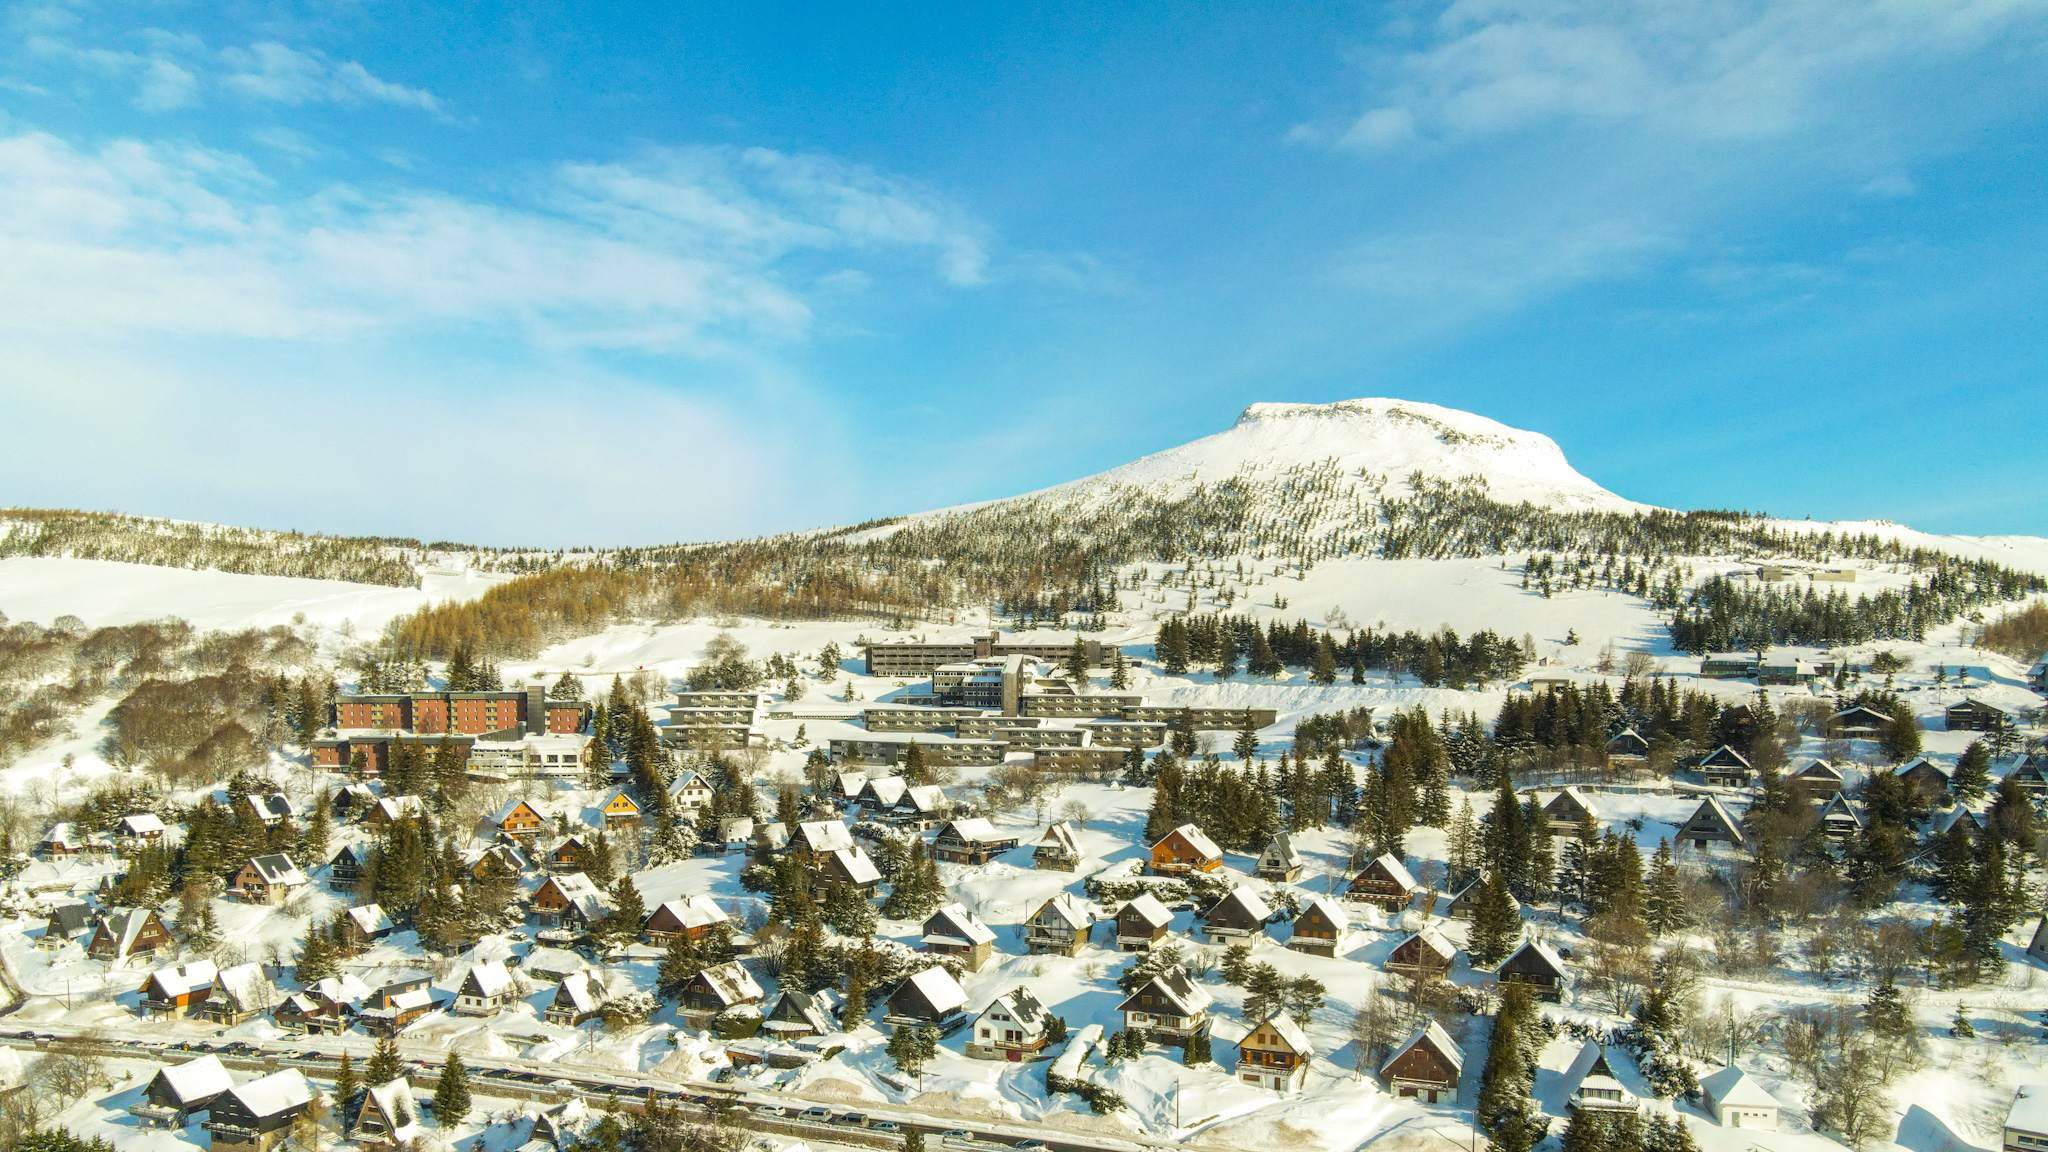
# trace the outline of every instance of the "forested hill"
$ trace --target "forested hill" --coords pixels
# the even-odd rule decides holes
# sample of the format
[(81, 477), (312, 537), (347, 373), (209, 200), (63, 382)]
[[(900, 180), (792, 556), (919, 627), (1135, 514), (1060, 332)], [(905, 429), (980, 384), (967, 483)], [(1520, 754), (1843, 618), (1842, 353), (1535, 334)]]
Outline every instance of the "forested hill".
[(67, 557), (245, 574), (340, 580), (397, 587), (418, 587), (422, 581), (413, 564), (426, 550), (418, 541), (313, 535), (172, 521), (111, 513), (11, 508), (0, 509), (0, 557)]

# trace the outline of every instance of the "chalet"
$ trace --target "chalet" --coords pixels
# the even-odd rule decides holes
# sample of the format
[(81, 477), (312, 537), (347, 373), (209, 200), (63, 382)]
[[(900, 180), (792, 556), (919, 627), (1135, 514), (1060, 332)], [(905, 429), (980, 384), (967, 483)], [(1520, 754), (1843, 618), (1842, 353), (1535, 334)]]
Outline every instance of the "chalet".
[(951, 812), (954, 806), (941, 787), (933, 785), (907, 787), (891, 811), (897, 818), (921, 828), (943, 819)]
[(704, 968), (685, 987), (679, 998), (681, 1007), (690, 1012), (715, 1014), (743, 1004), (759, 1004), (765, 997), (763, 990), (743, 965), (735, 961)]
[(867, 774), (860, 772), (839, 773), (833, 781), (834, 797), (844, 806), (857, 804), (868, 780)]
[(641, 821), (643, 813), (639, 805), (627, 791), (621, 788), (615, 788), (600, 798), (596, 806), (604, 829), (636, 827)]
[(1547, 944), (1536, 940), (1526, 940), (1518, 949), (1499, 965), (1495, 975), (1500, 984), (1523, 984), (1532, 988), (1540, 999), (1552, 1002), (1560, 1002), (1567, 974), (1564, 962)]
[(933, 858), (945, 862), (963, 864), (983, 864), (1002, 853), (1018, 847), (1018, 837), (1001, 835), (986, 818), (976, 817), (946, 821), (939, 829), (930, 848)]
[(1945, 726), (1948, 731), (1970, 731), (1987, 732), (1996, 731), (2011, 724), (2011, 716), (2003, 710), (1970, 697), (1945, 709)]
[(468, 858), (468, 871), (473, 879), (483, 881), (495, 878), (509, 880), (516, 879), (533, 866), (530, 858), (513, 842), (495, 844)]
[[(1451, 919), (1468, 921), (1474, 919), (1479, 902), (1485, 892), (1485, 881), (1481, 879), (1471, 882), (1443, 903), (1443, 915)], [(1510, 893), (1509, 900), (1519, 914), (1521, 905)]]
[(1758, 685), (1795, 685), (1811, 683), (1819, 674), (1814, 664), (1806, 660), (1786, 654), (1767, 654), (1758, 660), (1756, 673)]
[(1350, 928), (1348, 916), (1336, 902), (1323, 897), (1313, 897), (1294, 919), (1287, 947), (1292, 950), (1332, 958), (1342, 949), (1344, 935)]
[(1721, 842), (1741, 847), (1746, 841), (1739, 823), (1722, 804), (1718, 797), (1706, 796), (1695, 811), (1678, 830), (1675, 840), (1680, 844), (1690, 841), (1695, 848), (1703, 848), (1710, 842)]
[(1176, 965), (1154, 976), (1128, 996), (1119, 1006), (1126, 1028), (1137, 1032), (1152, 1042), (1183, 1046), (1191, 1036), (1206, 1032), (1209, 1024), (1209, 1009), (1214, 1001), (1208, 992), (1191, 979), (1183, 968)]
[(154, 1017), (182, 1017), (206, 1000), (218, 975), (218, 967), (210, 960), (195, 960), (178, 967), (162, 969), (151, 973), (140, 990), (140, 1005), (146, 1015)]
[(38, 947), (48, 949), (58, 948), (82, 936), (89, 936), (97, 927), (96, 918), (90, 905), (82, 903), (59, 904), (52, 909), (44, 931), (38, 942)]
[(1859, 834), (1864, 826), (1864, 820), (1844, 794), (1837, 792), (1820, 811), (1818, 820), (1826, 837), (1838, 843), (1846, 842)]
[(1568, 1107), (1575, 1112), (1614, 1113), (1636, 1113), (1641, 1101), (1617, 1079), (1608, 1061), (1605, 1043), (1588, 1039), (1582, 1046), (1574, 1062), (1565, 1074), (1564, 1081), (1568, 1094)]
[(153, 910), (138, 908), (119, 908), (110, 910), (98, 919), (86, 948), (87, 956), (105, 962), (111, 967), (120, 967), (136, 960), (146, 960), (154, 956), (157, 950), (171, 944), (171, 937), (161, 918)]
[(1196, 872), (1212, 872), (1222, 865), (1223, 852), (1197, 825), (1186, 824), (1172, 830), (1150, 849), (1149, 869), (1159, 875), (1185, 875)]
[(542, 1016), (548, 1023), (573, 1027), (600, 1016), (610, 996), (601, 972), (578, 972), (565, 977), (558, 986), (553, 1000)]
[(668, 792), (673, 807), (686, 811), (697, 811), (709, 807), (712, 795), (712, 789), (707, 779), (697, 772), (687, 769), (679, 772), (676, 780), (670, 786)]
[(1731, 1064), (1700, 1079), (1700, 1093), (1707, 1110), (1722, 1127), (1775, 1130), (1779, 1127), (1781, 1104), (1753, 1078)]
[(358, 1009), (373, 993), (355, 974), (321, 979), (297, 994), (286, 997), (273, 1011), (273, 1018), (279, 1025), (309, 1034), (339, 1034), (347, 1029)]
[(1249, 938), (1261, 933), (1272, 912), (1258, 894), (1248, 887), (1239, 887), (1224, 895), (1204, 913), (1205, 929), (1213, 942)]
[(800, 848), (810, 853), (814, 861), (819, 861), (834, 852), (855, 847), (849, 828), (844, 823), (836, 821), (813, 821), (798, 824), (791, 842), (793, 848)]
[(390, 1148), (406, 1147), (427, 1135), (421, 1121), (421, 1111), (407, 1078), (400, 1077), (380, 1085), (368, 1086), (354, 1100), (345, 1102), (342, 1129), (348, 1139), (367, 1147)]
[(78, 833), (71, 823), (59, 822), (53, 826), (37, 844), (34, 854), (45, 859), (62, 859), (77, 855), (88, 847), (85, 838)]
[(287, 819), (294, 818), (299, 814), (296, 805), (281, 792), (264, 795), (249, 794), (243, 798), (243, 808), (266, 827), (274, 827)]
[(117, 826), (121, 842), (129, 848), (163, 843), (167, 827), (157, 815), (146, 813), (125, 815)]
[(1454, 965), (1457, 947), (1434, 928), (1426, 927), (1397, 944), (1388, 957), (1383, 966), (1386, 971), (1416, 978), (1447, 976)]
[(1394, 1096), (1401, 1098), (1412, 1098), (1434, 1103), (1455, 1099), (1460, 1082), (1463, 1057), (1462, 1050), (1438, 1024), (1432, 1021), (1420, 1027), (1378, 1070)]
[(1305, 861), (1300, 852), (1294, 848), (1288, 833), (1282, 832), (1275, 835), (1262, 851), (1255, 867), (1254, 874), (1257, 878), (1275, 882), (1291, 883), (1297, 881), (1302, 874)]
[(1423, 890), (1399, 858), (1388, 852), (1371, 861), (1352, 881), (1347, 889), (1346, 899), (1370, 903), (1390, 912), (1398, 912), (1409, 906), (1416, 894)]
[(208, 1132), (212, 1148), (224, 1152), (267, 1152), (288, 1137), (295, 1121), (303, 1114), (316, 1096), (312, 1085), (299, 1069), (282, 1070), (223, 1092), (212, 1101), (204, 1128)]
[(780, 821), (756, 822), (752, 838), (751, 848), (755, 857), (765, 863), (770, 863), (788, 850), (791, 840), (788, 824)]
[(1023, 923), (1023, 934), (1027, 953), (1077, 955), (1088, 940), (1093, 924), (1093, 916), (1087, 905), (1073, 895), (1062, 892), (1047, 901)]
[[(832, 994), (829, 990), (813, 993), (785, 990), (778, 994), (764, 1015), (761, 1031), (784, 1041), (839, 1031), (832, 1018)], [(857, 1028), (860, 1022), (848, 1021), (848, 1029)]]
[(1972, 835), (1982, 832), (1985, 827), (1985, 818), (1957, 800), (1945, 811), (1935, 814), (1929, 824), (1929, 831), (1932, 837), (1945, 836), (1957, 823), (1963, 823)]
[(1083, 857), (1073, 830), (1067, 821), (1058, 821), (1048, 826), (1045, 832), (1034, 844), (1034, 866), (1042, 870), (1075, 871)]
[(367, 848), (345, 844), (330, 860), (327, 865), (329, 890), (338, 892), (353, 891), (360, 879), (363, 868), (367, 862), (369, 852)]
[(2037, 754), (2026, 755), (2008, 774), (2008, 778), (2014, 781), (2037, 805), (2048, 798), (2048, 754)]
[(887, 1000), (888, 1010), (882, 1021), (893, 1029), (930, 1023), (942, 1033), (949, 1033), (968, 1021), (963, 1011), (968, 1001), (964, 990), (945, 968), (933, 967), (918, 972), (901, 982)]
[(1582, 817), (1591, 817), (1596, 823), (1600, 815), (1591, 800), (1576, 786), (1567, 786), (1543, 806), (1542, 811), (1553, 834), (1571, 834), (1578, 829)]
[(489, 1016), (508, 1006), (519, 998), (513, 980), (502, 961), (492, 960), (472, 965), (466, 973), (449, 1008), (451, 1012), (462, 1015)]
[(515, 799), (508, 802), (487, 818), (494, 833), (528, 840), (542, 833), (548, 826), (549, 822), (535, 803), (524, 799)]
[(550, 871), (568, 870), (572, 871), (579, 870), (588, 850), (588, 846), (581, 837), (571, 835), (567, 837), (547, 851), (544, 858)]
[(1021, 1062), (1043, 1058), (1047, 1042), (1047, 1026), (1051, 1018), (1050, 1013), (1026, 988), (1019, 986), (1010, 992), (996, 997), (975, 1019), (963, 1049), (967, 1058)]
[(1938, 765), (1922, 757), (1898, 767), (1893, 771), (1896, 776), (1919, 791), (1922, 797), (1930, 802), (1942, 800), (1947, 796), (1953, 769), (1949, 767)]
[(2006, 1152), (2031, 1152), (2048, 1147), (2048, 1086), (2024, 1085), (2018, 1088), (2003, 1123), (2002, 1149)]
[(1887, 733), (1896, 721), (1890, 712), (1864, 705), (1856, 705), (1837, 712), (1828, 717), (1823, 726), (1826, 736), (1836, 739), (1878, 738)]
[(381, 1036), (393, 1036), (436, 1008), (437, 1002), (425, 976), (389, 982), (375, 991), (357, 1012), (357, 1021), (373, 1034)]
[(259, 964), (251, 962), (230, 967), (219, 972), (211, 993), (197, 1010), (204, 1019), (214, 1023), (231, 1026), (240, 1024), (274, 1008), (282, 998)]
[(881, 876), (879, 869), (861, 846), (855, 845), (833, 851), (822, 858), (818, 871), (819, 882), (826, 886), (840, 884), (851, 886), (865, 896), (872, 896), (880, 884)]
[(372, 903), (349, 909), (340, 924), (342, 946), (353, 954), (391, 935), (395, 930), (395, 925), (379, 904)]
[(729, 817), (721, 821), (712, 842), (726, 851), (744, 850), (753, 839), (755, 821), (749, 817)]
[(603, 896), (588, 876), (580, 871), (551, 875), (534, 891), (529, 904), (543, 924), (558, 924), (566, 918), (587, 920), (593, 911), (604, 903)]
[(378, 799), (376, 792), (368, 786), (360, 783), (352, 783), (343, 786), (335, 791), (330, 800), (330, 810), (336, 818), (343, 820), (360, 819)]
[(413, 795), (380, 798), (366, 810), (361, 822), (368, 827), (384, 827), (402, 820), (417, 818), (424, 814), (425, 810), (423, 798)]
[(968, 972), (978, 971), (990, 958), (995, 938), (994, 933), (972, 912), (956, 901), (937, 909), (924, 920), (921, 941), (925, 951), (938, 955), (958, 957)]
[(643, 925), (642, 936), (646, 943), (663, 948), (679, 935), (686, 935), (693, 939), (701, 939), (711, 932), (714, 926), (729, 923), (725, 913), (709, 896), (695, 894), (677, 900), (667, 901), (658, 906)]
[(860, 807), (871, 814), (879, 816), (896, 808), (908, 786), (907, 782), (900, 777), (881, 777), (866, 780), (856, 798)]
[(1246, 1084), (1282, 1092), (1298, 1091), (1305, 1085), (1306, 1075), (1313, 1048), (1303, 1029), (1285, 1012), (1279, 1012), (1261, 1023), (1239, 1042), (1236, 1072), (1239, 1080)]
[(1822, 803), (1845, 788), (1845, 780), (1840, 770), (1826, 760), (1814, 759), (1785, 777), (1785, 784), (1795, 797), (1813, 803)]
[(180, 1064), (162, 1068), (149, 1081), (142, 1099), (127, 1109), (143, 1124), (178, 1129), (185, 1127), (193, 1114), (207, 1111), (215, 1099), (233, 1087), (232, 1076), (216, 1055), (206, 1055)]
[(1609, 765), (1616, 768), (1637, 767), (1647, 764), (1651, 750), (1650, 742), (1630, 727), (1609, 738), (1606, 745), (1606, 754)]
[(1748, 759), (1730, 746), (1722, 745), (1700, 759), (1696, 768), (1704, 784), (1711, 787), (1725, 787), (1744, 788), (1750, 785), (1754, 776), (1754, 770)]
[(248, 904), (271, 905), (281, 904), (294, 892), (308, 883), (305, 875), (286, 854), (280, 853), (249, 859), (238, 873), (228, 892), (237, 901)]
[(1115, 916), (1117, 945), (1121, 951), (1148, 950), (1166, 936), (1172, 920), (1172, 915), (1151, 892), (1145, 892), (1127, 902)]

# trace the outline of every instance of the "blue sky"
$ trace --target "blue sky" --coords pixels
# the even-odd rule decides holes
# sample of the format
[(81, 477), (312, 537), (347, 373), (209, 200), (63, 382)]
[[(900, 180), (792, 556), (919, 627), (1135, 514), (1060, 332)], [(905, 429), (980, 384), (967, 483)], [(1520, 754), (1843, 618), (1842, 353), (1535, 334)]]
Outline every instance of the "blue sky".
[(1556, 438), (1581, 471), (1631, 499), (1990, 533), (2048, 533), (2042, 481), (2048, 166), (2042, 154), (2048, 6), (1995, 0), (1576, 3), (1571, 0), (1289, 5), (621, 5), (158, 2), (14, 5), (0, 19), (0, 499), (285, 527), (547, 545), (701, 539), (833, 523), (1015, 493), (1092, 472), (1224, 428), (1247, 402), (1398, 396), (1470, 409)]

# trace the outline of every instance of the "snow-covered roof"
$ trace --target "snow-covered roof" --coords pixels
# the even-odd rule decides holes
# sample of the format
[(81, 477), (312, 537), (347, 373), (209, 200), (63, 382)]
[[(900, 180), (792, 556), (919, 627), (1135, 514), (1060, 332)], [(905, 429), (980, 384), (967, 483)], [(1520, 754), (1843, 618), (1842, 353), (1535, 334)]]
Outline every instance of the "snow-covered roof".
[(867, 780), (866, 774), (862, 772), (839, 773), (837, 780), (841, 796), (855, 796), (863, 790)]
[(1190, 823), (1179, 826), (1168, 833), (1161, 841), (1178, 835), (1194, 850), (1206, 858), (1220, 858), (1223, 854), (1221, 850), (1197, 825)]
[(154, 917), (152, 910), (141, 908), (118, 908), (109, 911), (103, 921), (115, 941), (115, 957), (127, 957), (137, 944), (138, 938)]
[(1073, 929), (1084, 930), (1092, 925), (1093, 919), (1086, 905), (1071, 893), (1061, 892), (1052, 897), (1042, 908), (1047, 909)]
[(60, 822), (53, 825), (43, 839), (42, 843), (58, 846), (67, 846), (75, 842), (77, 838), (72, 824), (68, 822)]
[(556, 992), (553, 1006), (570, 1008), (579, 1014), (597, 1011), (610, 997), (599, 972), (582, 971), (574, 973), (563, 979)]
[(1372, 862), (1372, 866), (1377, 866), (1384, 870), (1392, 881), (1411, 891), (1420, 887), (1399, 857), (1387, 852), (1378, 857)]
[(228, 1090), (228, 1094), (237, 1099), (252, 1117), (260, 1119), (275, 1116), (306, 1104), (313, 1098), (313, 1087), (300, 1070), (294, 1068), (277, 1072)]
[(709, 967), (702, 970), (699, 976), (723, 1003), (731, 1005), (762, 998), (764, 993), (751, 974), (740, 962), (734, 961)]
[(943, 967), (931, 967), (914, 974), (907, 979), (906, 983), (915, 988), (930, 1007), (942, 1015), (964, 1007), (967, 1002), (966, 994), (954, 977)]
[(1596, 1067), (1602, 1064), (1606, 1054), (1606, 1047), (1596, 1040), (1586, 1040), (1564, 1077), (1567, 1095), (1575, 1094), (1583, 1088), (1590, 1087), (1621, 1092), (1624, 1100), (1634, 1099), (1634, 1095), (1614, 1077), (1606, 1072), (1596, 1072)]
[(836, 851), (831, 854), (840, 864), (849, 883), (863, 885), (880, 882), (881, 877), (878, 868), (861, 846), (853, 845)]
[(1417, 941), (1437, 955), (1447, 958), (1455, 957), (1457, 949), (1446, 937), (1433, 926), (1426, 926), (1418, 932), (1412, 934), (1396, 945), (1394, 951), (1397, 952), (1410, 941)]
[(923, 926), (923, 942), (970, 945), (993, 943), (995, 935), (974, 913), (957, 901), (941, 907), (925, 919)]
[(815, 821), (798, 824), (798, 835), (814, 856), (820, 856), (855, 846), (850, 831), (844, 823), (836, 821)]
[(476, 996), (494, 997), (508, 992), (512, 985), (511, 977), (502, 961), (494, 960), (471, 965), (462, 987), (466, 993), (474, 983)]
[[(806, 1028), (819, 1033), (827, 1033), (835, 1029), (824, 993), (815, 994), (792, 990), (783, 990), (764, 1015), (763, 1030), (772, 1034), (781, 1031)], [(790, 1022), (785, 1018), (794, 1014), (801, 1023)]]
[(1282, 832), (1275, 835), (1263, 851), (1259, 861), (1262, 865), (1271, 860), (1290, 868), (1304, 864), (1304, 858), (1292, 844), (1288, 833)]
[(1546, 810), (1559, 801), (1568, 797), (1584, 811), (1597, 818), (1599, 813), (1597, 808), (1589, 797), (1575, 785), (1567, 785), (1545, 806)]
[(1306, 914), (1310, 911), (1319, 911), (1322, 915), (1335, 929), (1342, 931), (1350, 927), (1348, 916), (1337, 902), (1321, 895), (1310, 899), (1303, 908), (1302, 915)]
[(1290, 1049), (1301, 1056), (1307, 1056), (1313, 1053), (1313, 1045), (1300, 1025), (1294, 1021), (1288, 1013), (1281, 1011), (1266, 1019), (1259, 1027), (1270, 1027)]
[(124, 816), (121, 822), (122, 829), (130, 835), (137, 836), (163, 833), (167, 828), (158, 816), (146, 812)]
[(1793, 774), (1791, 778), (1805, 780), (1820, 780), (1839, 783), (1843, 778), (1842, 773), (1830, 762), (1824, 759), (1814, 759)]
[(490, 823), (501, 825), (519, 809), (525, 807), (537, 817), (543, 815), (537, 805), (523, 798), (517, 798), (507, 802), (492, 814), (489, 819)]
[(210, 989), (218, 974), (218, 969), (215, 963), (209, 960), (197, 960), (177, 967), (162, 969), (152, 973), (150, 979), (166, 997), (182, 996), (204, 989)]
[(1425, 1040), (1457, 1069), (1462, 1071), (1463, 1054), (1461, 1049), (1438, 1023), (1431, 1021), (1416, 1030), (1408, 1039), (1397, 1047), (1379, 1070), (1384, 1075), (1401, 1056)]
[(1125, 911), (1131, 911), (1144, 918), (1151, 927), (1162, 927), (1171, 923), (1172, 915), (1151, 892), (1147, 891), (1130, 900), (1118, 914), (1120, 919)]
[(559, 948), (535, 948), (525, 958), (521, 968), (537, 977), (563, 976), (590, 969), (593, 964), (574, 950)]
[(377, 803), (376, 808), (387, 821), (394, 821), (421, 813), (424, 809), (422, 798), (415, 795), (381, 798)]
[(357, 1005), (370, 998), (374, 993), (356, 974), (350, 973), (338, 976), (325, 978), (315, 983), (309, 990), (328, 1002), (340, 1004)]
[(2017, 1089), (2005, 1121), (2005, 1127), (2039, 1135), (2048, 1135), (2048, 1085), (2022, 1085)]
[(1015, 839), (1000, 834), (987, 818), (973, 817), (949, 821), (941, 835), (948, 831), (956, 838), (969, 843), (991, 843)]
[(1050, 825), (1033, 846), (1039, 848), (1048, 848), (1079, 857), (1081, 853), (1076, 838), (1070, 825), (1065, 821), (1057, 821)]
[(400, 1077), (380, 1085), (367, 1088), (367, 1099), (382, 1112), (389, 1122), (390, 1130), (381, 1138), (399, 1146), (424, 1134), (424, 1129), (420, 1121), (420, 1113), (407, 1078)]
[(176, 1065), (163, 1068), (158, 1075), (176, 1101), (182, 1104), (195, 1102), (215, 1096), (233, 1087), (232, 1076), (217, 1056), (207, 1055)]
[(982, 1016), (997, 1010), (1033, 1033), (1041, 1030), (1049, 1015), (1043, 1005), (1028, 988), (1021, 985), (1009, 992), (999, 995), (983, 1009)]
[(1142, 985), (1119, 1007), (1119, 1011), (1130, 1010), (1138, 1002), (1138, 997), (1149, 989), (1155, 990), (1176, 1007), (1180, 1016), (1193, 1016), (1210, 1007), (1214, 999), (1205, 989), (1191, 979), (1185, 969), (1177, 964), (1155, 975), (1146, 984)]
[(898, 803), (921, 813), (928, 813), (947, 807), (947, 802), (943, 789), (937, 785), (922, 785), (905, 789), (903, 799)]
[(1564, 962), (1554, 950), (1544, 941), (1528, 938), (1503, 964), (1512, 962), (1514, 958), (1524, 952), (1531, 951), (1549, 965), (1551, 969), (1561, 976), (1567, 972)]
[(220, 1001), (232, 1004), (241, 1010), (253, 1010), (268, 1007), (278, 999), (275, 988), (258, 963), (249, 962), (222, 970), (218, 975), (209, 1001)]
[(280, 853), (252, 858), (249, 862), (266, 884), (274, 886), (294, 886), (307, 884), (307, 880), (303, 872), (295, 865), (287, 854)]
[(563, 899), (572, 903), (585, 897), (598, 895), (598, 890), (594, 882), (583, 872), (557, 873), (549, 881)]
[(1740, 1107), (1781, 1107), (1780, 1102), (1752, 1077), (1733, 1065), (1724, 1067), (1700, 1080), (1701, 1091), (1720, 1105), (1734, 1105)]
[(1895, 775), (1903, 776), (1924, 768), (1931, 769), (1945, 778), (1953, 776), (1953, 768), (1932, 762), (1925, 757), (1921, 757), (1899, 766), (1894, 771)]
[(657, 907), (656, 913), (665, 911), (684, 929), (694, 929), (728, 921), (725, 912), (707, 895), (695, 894), (677, 900), (667, 901)]
[(394, 926), (388, 915), (382, 910), (381, 905), (373, 903), (349, 909), (347, 914), (358, 930), (368, 936), (373, 936), (393, 930)]
[(862, 788), (862, 796), (870, 796), (880, 805), (884, 807), (894, 806), (901, 799), (908, 787), (907, 783), (900, 777), (882, 777), (866, 780)]
[(1262, 924), (1271, 914), (1271, 910), (1259, 895), (1249, 887), (1238, 887), (1229, 892), (1210, 909), (1209, 915), (1212, 919), (1220, 912), (1227, 912), (1229, 906), (1235, 906), (1241, 909), (1246, 919)]

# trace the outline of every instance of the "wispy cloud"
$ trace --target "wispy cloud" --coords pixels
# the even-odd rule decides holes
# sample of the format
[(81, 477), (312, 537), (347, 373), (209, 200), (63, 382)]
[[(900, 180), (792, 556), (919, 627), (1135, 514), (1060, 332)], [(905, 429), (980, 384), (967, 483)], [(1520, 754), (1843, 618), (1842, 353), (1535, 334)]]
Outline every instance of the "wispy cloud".
[(224, 90), (252, 99), (295, 105), (322, 102), (345, 104), (377, 102), (417, 108), (434, 114), (444, 111), (442, 102), (431, 92), (378, 78), (356, 61), (331, 59), (325, 53), (295, 49), (276, 42), (262, 42), (243, 47), (226, 48), (220, 53), (223, 69), (218, 82)]

